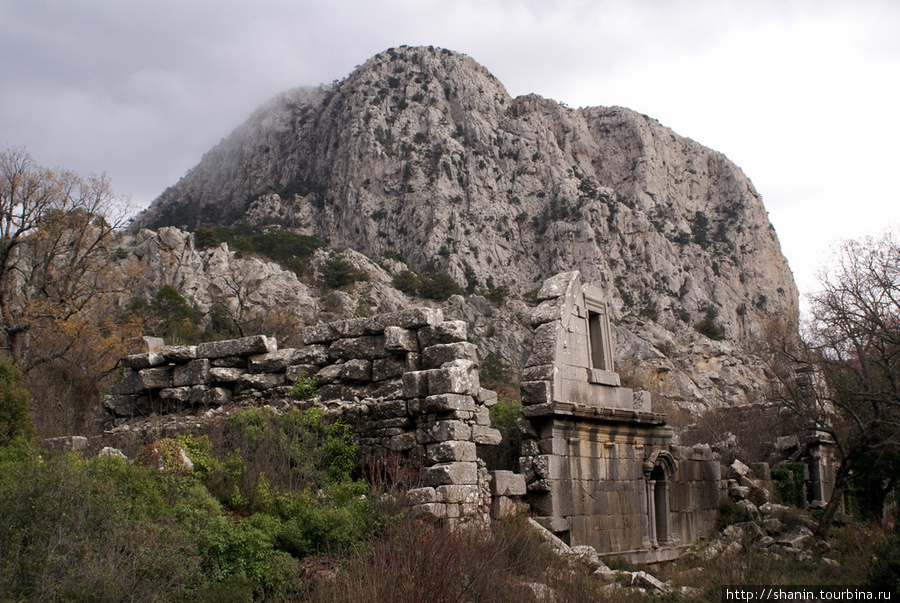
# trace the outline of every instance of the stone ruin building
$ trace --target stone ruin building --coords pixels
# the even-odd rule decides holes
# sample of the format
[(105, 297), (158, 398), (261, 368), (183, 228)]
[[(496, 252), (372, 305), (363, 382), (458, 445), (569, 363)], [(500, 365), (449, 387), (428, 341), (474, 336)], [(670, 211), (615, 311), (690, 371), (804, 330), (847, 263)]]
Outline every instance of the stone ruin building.
[(488, 471), (478, 448), (500, 444), (502, 434), (491, 426), (489, 411), (498, 396), (480, 386), (477, 348), (467, 340), (466, 322), (444, 319), (440, 309), (423, 308), (311, 326), (303, 331), (304, 348), (279, 348), (272, 338), (260, 336), (188, 346), (167, 346), (151, 339), (149, 352), (123, 358), (124, 377), (103, 403), (121, 429), (136, 418), (188, 412), (199, 416), (227, 403), (262, 404), (290, 400), (292, 386), (300, 376), (316, 377), (315, 399), (298, 404), (316, 404), (352, 423), (362, 454), (393, 450), (423, 465), (424, 484), (407, 493), (413, 512), (449, 523), (485, 522), (517, 512), (525, 501), (534, 518), (571, 545), (592, 545), (600, 555), (622, 555), (634, 561), (657, 561), (675, 557), (680, 550), (706, 535), (714, 522), (718, 504), (725, 491), (718, 461), (706, 445), (690, 448), (673, 445), (673, 432), (662, 415), (653, 413), (649, 394), (623, 387), (614, 368), (609, 317), (599, 289), (582, 283), (579, 272), (569, 272), (548, 279), (538, 293), (539, 302), (531, 317), (534, 333), (532, 353), (522, 375), (523, 418), (518, 422), (524, 435), (519, 471)]
[(607, 307), (598, 288), (582, 284), (579, 272), (568, 272), (548, 279), (538, 293), (539, 304), (530, 317), (535, 330), (533, 351), (522, 374), (521, 389), (524, 439), (520, 463), (527, 482), (532, 515), (571, 545), (591, 545), (601, 554), (619, 554), (636, 561), (657, 561), (676, 557), (680, 550), (705, 536), (714, 524), (719, 501), (724, 493), (719, 462), (708, 446), (685, 447), (673, 445), (673, 430), (665, 424), (665, 416), (653, 412), (649, 393), (623, 387), (614, 369), (612, 340)]

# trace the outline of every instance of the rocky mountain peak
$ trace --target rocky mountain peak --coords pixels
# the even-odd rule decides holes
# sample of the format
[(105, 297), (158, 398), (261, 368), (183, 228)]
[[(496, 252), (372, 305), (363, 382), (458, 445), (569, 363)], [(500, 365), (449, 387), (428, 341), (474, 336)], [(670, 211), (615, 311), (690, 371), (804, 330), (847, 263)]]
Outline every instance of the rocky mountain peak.
[(499, 81), (473, 59), (452, 51), (430, 47), (400, 47), (372, 57), (342, 81), (326, 87), (289, 90), (261, 108), (138, 218), (135, 226), (173, 225), (188, 228), (241, 221), (313, 235), (375, 257), (385, 253), (402, 256), (415, 271), (448, 273), (469, 292), (506, 286), (516, 296), (525, 296), (550, 274), (575, 268), (606, 291), (615, 317), (635, 315), (672, 329), (705, 321), (733, 340), (760, 332), (770, 316), (797, 317), (797, 290), (759, 195), (741, 170), (722, 155), (677, 134), (648, 117), (620, 107), (571, 108), (532, 94), (512, 99)]

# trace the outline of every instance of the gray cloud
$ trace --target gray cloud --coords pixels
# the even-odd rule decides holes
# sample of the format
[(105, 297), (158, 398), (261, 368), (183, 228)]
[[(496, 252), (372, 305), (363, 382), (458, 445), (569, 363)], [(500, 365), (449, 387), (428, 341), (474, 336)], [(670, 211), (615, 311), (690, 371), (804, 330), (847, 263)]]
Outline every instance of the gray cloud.
[[(866, 228), (866, 212), (877, 212), (883, 225), (886, 210), (857, 199), (855, 215), (817, 222), (816, 234), (796, 222), (809, 206), (838, 208), (851, 196), (875, 197), (884, 180), (847, 173), (896, 166), (898, 155), (890, 141), (900, 135), (895, 107), (900, 103), (900, 37), (900, 4), (887, 0), (836, 1), (640, 0), (626, 2), (607, 0), (258, 0), (78, 0), (0, 0), (0, 145), (25, 145), (41, 162), (87, 173), (108, 171), (117, 189), (146, 204), (199, 160), (201, 155), (270, 97), (289, 88), (338, 80), (378, 51), (403, 44), (444, 46), (468, 54), (491, 70), (514, 95), (535, 92), (575, 106), (623, 104), (656, 117), (676, 131), (722, 151), (743, 166), (765, 198), (789, 258), (804, 287), (810, 285), (811, 249), (822, 249), (834, 235), (856, 236)], [(889, 211), (887, 220), (900, 221), (900, 214)], [(809, 186), (810, 182), (829, 182), (832, 186)]]

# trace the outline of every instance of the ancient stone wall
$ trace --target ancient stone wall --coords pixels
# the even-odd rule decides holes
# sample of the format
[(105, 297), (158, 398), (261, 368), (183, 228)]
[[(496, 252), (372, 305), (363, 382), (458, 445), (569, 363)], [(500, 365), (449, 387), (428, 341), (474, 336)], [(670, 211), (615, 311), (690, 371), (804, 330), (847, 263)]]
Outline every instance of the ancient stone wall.
[(124, 377), (105, 400), (105, 406), (120, 422), (134, 416), (198, 410), (228, 403), (254, 403), (290, 399), (293, 385), (300, 379), (315, 386), (311, 402), (347, 419), (353, 426), (363, 456), (382, 449), (401, 453), (424, 467), (424, 485), (408, 493), (415, 512), (452, 522), (467, 520), (488, 521), (493, 504), (495, 515), (512, 512), (514, 499), (525, 493), (524, 479), (509, 472), (489, 473), (477, 454), (478, 445), (497, 445), (502, 437), (490, 424), (489, 407), (497, 401), (496, 393), (480, 387), (476, 347), (466, 341), (466, 324), (461, 321), (444, 321), (440, 310), (423, 308), (312, 326), (303, 331), (305, 347), (280, 349), (272, 338), (260, 336), (189, 346), (167, 346), (152, 340), (149, 352), (123, 358)]

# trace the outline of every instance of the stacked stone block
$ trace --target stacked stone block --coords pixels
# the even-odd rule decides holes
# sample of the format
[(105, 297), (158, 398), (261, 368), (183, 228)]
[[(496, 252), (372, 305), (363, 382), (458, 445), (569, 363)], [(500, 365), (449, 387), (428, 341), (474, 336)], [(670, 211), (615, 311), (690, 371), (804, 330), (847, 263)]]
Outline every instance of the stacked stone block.
[[(261, 336), (189, 346), (165, 346), (153, 341), (148, 353), (123, 358), (123, 379), (105, 399), (105, 406), (119, 422), (133, 416), (210, 408), (230, 402), (258, 402), (290, 399), (290, 389), (300, 376), (316, 379), (315, 399), (301, 404), (318, 405), (353, 424), (362, 457), (386, 450), (403, 454), (424, 468), (424, 485), (408, 493), (416, 513), (453, 523), (470, 520), (487, 521), (491, 513), (491, 477), (477, 454), (478, 445), (497, 445), (502, 434), (490, 425), (489, 407), (498, 401), (495, 393), (480, 386), (477, 348), (467, 340), (467, 325), (461, 321), (444, 321), (440, 309), (418, 308), (367, 318), (353, 319), (307, 327), (301, 336), (306, 347), (278, 349), (275, 339)], [(500, 495), (512, 500), (525, 492)], [(502, 508), (508, 510), (513, 502), (507, 501)]]

